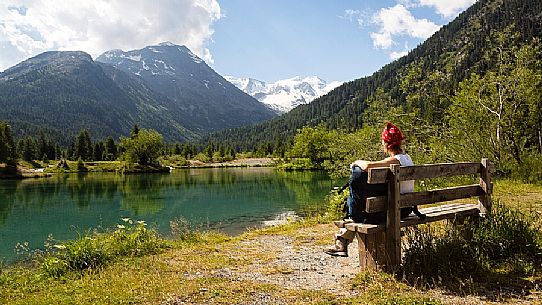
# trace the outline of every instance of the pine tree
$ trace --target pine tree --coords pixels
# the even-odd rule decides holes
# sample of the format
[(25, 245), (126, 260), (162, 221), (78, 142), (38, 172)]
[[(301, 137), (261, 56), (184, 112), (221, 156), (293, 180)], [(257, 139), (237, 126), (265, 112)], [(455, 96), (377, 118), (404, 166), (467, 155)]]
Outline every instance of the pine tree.
[(180, 143), (175, 143), (173, 151), (173, 154), (178, 155), (182, 154), (183, 151), (182, 150)]
[(65, 157), (69, 160), (75, 160), (76, 158), (74, 156), (75, 148), (75, 144), (73, 141), (68, 147), (66, 153), (67, 156)]
[(19, 150), (19, 154), (22, 158), (23, 160), (28, 161), (32, 161), (36, 159), (37, 159), (36, 152), (37, 152), (37, 148), (35, 142), (31, 137), (27, 136), (19, 141), (19, 145), (18, 146)]
[(137, 124), (135, 124), (130, 133), (130, 137), (133, 138), (137, 136), (139, 132), (140, 129), (139, 128)]
[(93, 160), (96, 161), (102, 161), (104, 160), (105, 152), (105, 146), (103, 142), (100, 141), (95, 143), (93, 151)]
[(16, 163), (16, 148), (11, 132), (9, 125), (0, 121), (0, 162), (12, 163)]
[(76, 159), (80, 158), (85, 161), (86, 161), (90, 160), (93, 156), (92, 155), (92, 144), (90, 136), (88, 130), (84, 130), (79, 133), (79, 134), (76, 140), (74, 148), (74, 159)]
[(49, 163), (49, 157), (48, 159), (47, 154), (44, 153), (42, 157), (42, 163), (47, 164)]
[(106, 139), (105, 144), (105, 151), (106, 159), (111, 161), (116, 159), (117, 157), (118, 152), (117, 151), (117, 146), (111, 136), (110, 136)]

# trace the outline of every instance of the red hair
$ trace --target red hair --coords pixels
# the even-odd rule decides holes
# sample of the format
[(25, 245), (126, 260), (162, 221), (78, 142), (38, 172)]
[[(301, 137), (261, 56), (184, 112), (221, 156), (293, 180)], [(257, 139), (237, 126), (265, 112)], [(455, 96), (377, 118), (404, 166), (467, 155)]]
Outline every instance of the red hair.
[(385, 142), (387, 143), (387, 144), (386, 148), (389, 149), (400, 148), (402, 142), (405, 138), (401, 131), (400, 130), (397, 126), (390, 122), (388, 122), (386, 126), (383, 130), (381, 135), (381, 139)]

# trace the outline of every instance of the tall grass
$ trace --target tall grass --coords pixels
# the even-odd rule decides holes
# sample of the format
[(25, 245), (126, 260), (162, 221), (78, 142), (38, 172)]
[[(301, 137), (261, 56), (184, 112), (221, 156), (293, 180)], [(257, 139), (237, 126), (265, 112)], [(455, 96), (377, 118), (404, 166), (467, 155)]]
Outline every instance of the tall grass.
[(407, 231), (407, 241), (404, 253), (403, 271), (407, 280), (432, 286), (437, 283), (449, 281), (463, 281), (467, 279), (477, 278), (481, 279), (493, 273), (523, 276), (528, 276), (541, 269), (542, 255), (542, 231), (538, 228), (534, 227), (531, 216), (511, 209), (500, 203), (496, 203), (491, 212), (485, 218), (477, 219), (469, 219), (461, 224), (449, 224), (442, 230), (429, 226), (420, 229), (412, 228)]

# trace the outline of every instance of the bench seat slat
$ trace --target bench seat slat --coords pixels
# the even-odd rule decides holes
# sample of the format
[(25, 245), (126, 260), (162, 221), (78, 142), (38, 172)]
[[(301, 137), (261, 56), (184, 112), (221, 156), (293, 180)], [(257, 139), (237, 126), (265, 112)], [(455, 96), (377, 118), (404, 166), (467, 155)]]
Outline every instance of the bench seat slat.
[(464, 203), (453, 203), (451, 204), (450, 204), (435, 206), (424, 208), (419, 209), (420, 211), (421, 212), (425, 214), (430, 214), (441, 211), (451, 210), (458, 207), (463, 206), (466, 204)]
[(380, 232), (385, 231), (385, 224), (378, 225), (374, 224), (353, 223), (351, 223), (344, 225), (347, 230), (361, 233), (366, 234), (372, 234)]
[(442, 205), (437, 208), (441, 209), (433, 209), (429, 211), (426, 209), (420, 209), (420, 212), (426, 215), (426, 219), (422, 220), (415, 216), (411, 216), (401, 221), (401, 226), (403, 227), (437, 221), (439, 220), (448, 219), (452, 218), (451, 215), (460, 216), (472, 215), (479, 214), (480, 210), (478, 204), (462, 204), (451, 207), (447, 205)]
[[(413, 215), (401, 220), (401, 227), (406, 227), (414, 225), (437, 221), (440, 220), (454, 218), (451, 216), (461, 216), (474, 215), (480, 212), (478, 204), (453, 203), (453, 204), (442, 205), (434, 207), (420, 209), (420, 212), (426, 215), (426, 219), (420, 220), (417, 216)], [(372, 224), (352, 223), (343, 224), (347, 230), (366, 234), (372, 234), (385, 231), (385, 224), (378, 224), (380, 225)]]

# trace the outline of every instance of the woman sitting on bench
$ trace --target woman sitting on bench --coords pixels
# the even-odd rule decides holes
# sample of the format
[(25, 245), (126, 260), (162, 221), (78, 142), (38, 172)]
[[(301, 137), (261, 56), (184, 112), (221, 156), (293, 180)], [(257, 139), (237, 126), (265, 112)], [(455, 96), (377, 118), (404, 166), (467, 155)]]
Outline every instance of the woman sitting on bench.
[[(390, 156), (380, 161), (374, 161), (358, 160), (351, 164), (351, 174), (349, 182), (349, 186), (350, 194), (348, 198), (348, 212), (345, 222), (372, 223), (380, 223), (385, 222), (385, 213), (366, 213), (365, 209), (367, 197), (387, 195), (387, 184), (367, 184), (368, 175), (367, 171), (371, 168), (382, 167), (389, 167), (390, 165), (397, 164), (403, 166), (410, 166), (414, 165), (409, 155), (403, 152), (401, 148), (402, 142), (405, 138), (399, 128), (392, 123), (388, 122), (381, 135), (383, 151)], [(342, 227), (335, 236), (335, 242), (333, 246), (323, 251), (326, 253), (333, 256), (348, 256), (347, 249), (348, 245), (355, 238), (355, 233)], [(414, 188), (414, 180), (400, 182), (401, 193), (413, 192)], [(402, 219), (412, 212), (412, 208), (401, 212)]]

